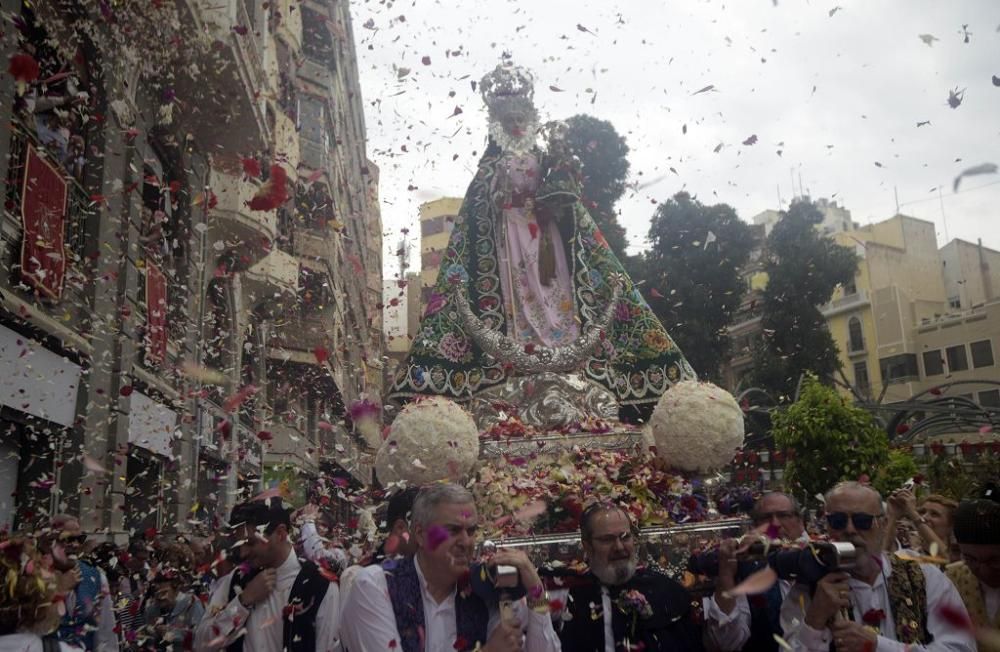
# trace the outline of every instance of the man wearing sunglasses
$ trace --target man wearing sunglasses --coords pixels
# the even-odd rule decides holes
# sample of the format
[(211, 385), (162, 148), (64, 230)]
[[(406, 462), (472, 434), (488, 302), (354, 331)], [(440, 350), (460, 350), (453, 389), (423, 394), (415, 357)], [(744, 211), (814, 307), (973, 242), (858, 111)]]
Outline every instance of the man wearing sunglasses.
[(118, 652), (119, 648), (114, 611), (107, 578), (101, 570), (80, 559), (86, 537), (77, 518), (69, 515), (55, 515), (50, 522), (50, 532), (43, 543), (45, 550), (51, 557), (53, 566), (63, 577), (70, 578), (65, 586), (59, 587), (66, 592), (63, 597), (65, 610), (58, 629), (59, 641), (90, 651), (107, 652)]
[(844, 482), (831, 489), (825, 496), (826, 520), (831, 540), (852, 543), (857, 552), (856, 564), (848, 571), (831, 571), (814, 585), (797, 584), (783, 603), (781, 617), (784, 638), (795, 651), (828, 652), (833, 644), (836, 652), (945, 652), (975, 652), (976, 644), (969, 632), (955, 625), (957, 618), (947, 618), (948, 613), (966, 615), (956, 588), (936, 566), (908, 560), (883, 552), (886, 533), (886, 519), (881, 495), (872, 487), (855, 482)]
[[(791, 581), (781, 580), (764, 593), (744, 597), (730, 595), (729, 591), (746, 577), (738, 574), (738, 543), (732, 539), (721, 541), (719, 552), (719, 573), (713, 595), (704, 599), (705, 628), (707, 639), (713, 649), (742, 650), (749, 652), (778, 652), (779, 645), (775, 636), (781, 636), (780, 611), (782, 602), (792, 588)], [(794, 497), (781, 492), (769, 492), (760, 497), (754, 505), (751, 515), (754, 531), (771, 539), (804, 542), (809, 540), (805, 528), (801, 509)]]

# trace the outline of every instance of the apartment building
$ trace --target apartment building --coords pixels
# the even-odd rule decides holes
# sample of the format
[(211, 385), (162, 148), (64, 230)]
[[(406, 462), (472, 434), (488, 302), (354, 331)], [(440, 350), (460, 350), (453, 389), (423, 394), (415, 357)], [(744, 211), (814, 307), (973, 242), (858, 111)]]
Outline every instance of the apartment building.
[[(845, 385), (843, 391), (861, 399), (895, 403), (949, 383), (965, 381), (959, 392), (984, 407), (996, 407), (1000, 401), (996, 386), (989, 383), (1000, 379), (994, 353), (1000, 341), (1000, 303), (992, 290), (997, 287), (1000, 253), (957, 239), (938, 249), (934, 223), (898, 214), (888, 220), (864, 226), (852, 225), (847, 218), (838, 222), (851, 228), (828, 233), (838, 244), (854, 249), (860, 261), (853, 283), (837, 289), (829, 302), (820, 308), (839, 351)], [(744, 272), (750, 289), (737, 322), (729, 327), (735, 353), (726, 377), (735, 388), (752, 368), (752, 348), (760, 331), (757, 300), (768, 279), (760, 269), (758, 253)]]
[(12, 127), (0, 142), (5, 188), (0, 260), (0, 527), (25, 527), (53, 512), (79, 513), (87, 530), (121, 538), (137, 531), (211, 528), (238, 498), (258, 492), (269, 479), (294, 476), (304, 485), (325, 468), (346, 469), (362, 482), (371, 476), (363, 454), (337, 423), (350, 401), (381, 393), (381, 231), (377, 195), (378, 172), (366, 159), (364, 121), (347, 1), (179, 0), (130, 13), (128, 4), (109, 7), (115, 19), (90, 14), (97, 6), (6, 1), (2, 8), (20, 25), (4, 43), (5, 56), (25, 72), (3, 77), (2, 120)]

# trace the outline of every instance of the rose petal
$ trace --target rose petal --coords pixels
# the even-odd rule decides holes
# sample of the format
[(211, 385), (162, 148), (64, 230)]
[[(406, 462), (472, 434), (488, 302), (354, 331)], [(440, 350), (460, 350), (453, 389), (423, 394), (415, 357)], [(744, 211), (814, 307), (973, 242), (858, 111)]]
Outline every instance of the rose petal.
[(728, 595), (733, 596), (757, 594), (763, 593), (769, 590), (778, 581), (778, 575), (774, 569), (769, 566), (752, 574), (739, 584), (727, 592)]

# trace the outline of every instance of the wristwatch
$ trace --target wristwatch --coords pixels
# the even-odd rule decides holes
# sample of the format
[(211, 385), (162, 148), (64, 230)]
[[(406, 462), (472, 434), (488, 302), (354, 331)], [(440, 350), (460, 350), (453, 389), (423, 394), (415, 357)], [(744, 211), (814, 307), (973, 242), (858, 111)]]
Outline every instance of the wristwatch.
[(549, 597), (547, 592), (543, 590), (541, 594), (536, 597), (527, 597), (527, 606), (533, 610), (540, 609), (543, 607), (548, 608), (550, 602)]

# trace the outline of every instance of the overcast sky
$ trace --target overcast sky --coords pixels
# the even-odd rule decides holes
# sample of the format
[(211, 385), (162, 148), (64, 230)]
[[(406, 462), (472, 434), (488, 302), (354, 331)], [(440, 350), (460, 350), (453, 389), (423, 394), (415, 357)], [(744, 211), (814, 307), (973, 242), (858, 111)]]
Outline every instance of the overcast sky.
[[(463, 196), (485, 144), (487, 116), (470, 83), (494, 68), (505, 50), (536, 75), (536, 102), (543, 119), (562, 119), (581, 112), (611, 121), (629, 143), (632, 181), (652, 184), (623, 198), (618, 206), (634, 252), (644, 247), (649, 221), (657, 204), (684, 189), (705, 203), (728, 202), (747, 221), (762, 210), (783, 207), (799, 192), (837, 200), (862, 224), (887, 219), (896, 212), (895, 189), (903, 213), (935, 222), (940, 244), (956, 237), (1000, 248), (1000, 174), (966, 177), (957, 195), (951, 185), (960, 171), (987, 162), (1000, 163), (1000, 89), (991, 80), (1000, 74), (1000, 0), (733, 0), (729, 2), (648, 0), (515, 0), (504, 2), (449, 0), (398, 3), (354, 0), (352, 9), (366, 113), (369, 157), (381, 168), (382, 217), (387, 237), (387, 271), (396, 269), (391, 256), (403, 227), (417, 244), (417, 205), (441, 195)], [(951, 90), (965, 91), (958, 109), (947, 105)], [(756, 145), (741, 144), (756, 135)]]

